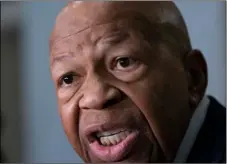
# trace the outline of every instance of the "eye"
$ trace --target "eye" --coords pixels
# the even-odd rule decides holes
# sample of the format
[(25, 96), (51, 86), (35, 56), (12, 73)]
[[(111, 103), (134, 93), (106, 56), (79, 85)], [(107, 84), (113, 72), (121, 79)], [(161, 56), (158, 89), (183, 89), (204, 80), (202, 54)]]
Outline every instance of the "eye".
[(120, 70), (128, 70), (134, 68), (136, 65), (137, 67), (138, 62), (137, 60), (127, 57), (120, 57), (116, 59), (115, 64), (116, 62), (115, 67), (115, 69)]
[(74, 82), (76, 78), (75, 74), (71, 73), (68, 73), (64, 75), (60, 78), (59, 85), (62, 86), (69, 86)]

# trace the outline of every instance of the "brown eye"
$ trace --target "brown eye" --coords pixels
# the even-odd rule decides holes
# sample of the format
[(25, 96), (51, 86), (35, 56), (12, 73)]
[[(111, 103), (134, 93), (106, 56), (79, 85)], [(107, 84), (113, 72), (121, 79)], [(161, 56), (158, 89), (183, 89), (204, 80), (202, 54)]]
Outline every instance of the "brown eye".
[(119, 57), (121, 58), (117, 58), (116, 61), (116, 69), (119, 70), (126, 70), (134, 67), (137, 63), (137, 61), (131, 58), (127, 57)]
[(75, 76), (73, 73), (69, 73), (67, 74), (62, 76), (62, 77), (59, 82), (60, 86), (68, 86), (72, 84), (73, 83), (74, 83), (76, 77)]
[(119, 66), (124, 67), (128, 67), (130, 64), (130, 59), (128, 58), (119, 58), (121, 59), (117, 59), (119, 60), (117, 61), (119, 65)]
[(71, 84), (73, 81), (73, 75), (68, 75), (64, 77), (63, 78), (63, 82), (66, 84)]

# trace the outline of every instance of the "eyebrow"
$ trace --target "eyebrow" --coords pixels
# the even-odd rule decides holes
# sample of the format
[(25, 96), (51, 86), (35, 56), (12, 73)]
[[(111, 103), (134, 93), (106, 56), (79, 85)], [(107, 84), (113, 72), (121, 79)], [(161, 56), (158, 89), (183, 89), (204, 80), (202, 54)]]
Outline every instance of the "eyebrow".
[(56, 63), (58, 63), (68, 58), (71, 58), (76, 56), (72, 53), (66, 52), (62, 52), (64, 53), (60, 53), (57, 55), (55, 55), (51, 57), (51, 66), (52, 66)]
[(128, 33), (126, 32), (119, 31), (115, 31), (107, 34), (103, 34), (105, 35), (99, 39), (106, 43), (113, 44), (118, 43), (124, 40), (125, 40), (128, 35)]

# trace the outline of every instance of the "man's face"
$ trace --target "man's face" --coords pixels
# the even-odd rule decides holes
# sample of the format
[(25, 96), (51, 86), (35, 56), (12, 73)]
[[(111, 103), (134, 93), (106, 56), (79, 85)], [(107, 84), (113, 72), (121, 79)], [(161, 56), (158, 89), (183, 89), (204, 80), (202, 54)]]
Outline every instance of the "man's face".
[(124, 20), (118, 21), (108, 22), (85, 29), (77, 33), (60, 40), (51, 48), (51, 66), (52, 76), (56, 86), (60, 114), (67, 137), (77, 152), (80, 152), (86, 162), (114, 162), (118, 161), (131, 162), (163, 162), (167, 160), (172, 160), (174, 152), (177, 148), (186, 125), (185, 121), (188, 117), (188, 87), (187, 78), (181, 61), (178, 57), (178, 52), (171, 48), (170, 45), (161, 40), (152, 42), (152, 36), (148, 41), (145, 33), (141, 33), (140, 29), (125, 25), (119, 26), (119, 21), (124, 25)]

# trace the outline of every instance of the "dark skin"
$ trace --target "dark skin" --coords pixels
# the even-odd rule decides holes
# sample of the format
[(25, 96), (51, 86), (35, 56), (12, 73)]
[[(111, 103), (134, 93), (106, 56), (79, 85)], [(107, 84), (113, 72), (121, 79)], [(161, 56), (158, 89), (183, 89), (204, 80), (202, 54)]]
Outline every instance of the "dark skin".
[[(77, 153), (82, 157), (85, 162), (108, 162), (101, 160), (90, 151), (89, 141), (85, 131), (92, 126), (97, 126), (104, 130), (106, 125), (130, 129), (139, 132), (138, 138), (128, 153), (122, 156), (118, 162), (172, 162), (186, 130), (194, 110), (203, 96), (207, 85), (207, 72), (206, 63), (201, 52), (197, 50), (192, 50), (184, 21), (176, 7), (172, 2), (84, 2), (82, 3), (69, 3), (58, 16), (54, 30), (51, 36), (50, 45), (51, 72), (56, 89), (60, 114), (65, 131), (70, 142)], [(108, 161), (116, 162), (113, 158)]]

